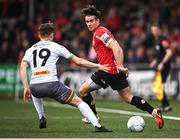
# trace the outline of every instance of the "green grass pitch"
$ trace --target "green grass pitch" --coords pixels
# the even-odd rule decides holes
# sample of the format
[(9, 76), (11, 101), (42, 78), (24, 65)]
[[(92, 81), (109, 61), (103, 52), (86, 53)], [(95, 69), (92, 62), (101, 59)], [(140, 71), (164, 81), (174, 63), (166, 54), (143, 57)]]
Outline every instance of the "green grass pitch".
[[(124, 115), (111, 113), (101, 112), (98, 113), (101, 119), (101, 124), (113, 129), (113, 133), (95, 133), (93, 125), (85, 125), (81, 123), (81, 117), (82, 117), (80, 113), (77, 109), (73, 109), (61, 107), (55, 107), (46, 105), (45, 110), (47, 118), (47, 129), (38, 129), (39, 120), (32, 103), (27, 104), (21, 103), (16, 103), (11, 100), (4, 100), (0, 99), (0, 138), (6, 138), (4, 137), (13, 138), (159, 138), (159, 137), (163, 138), (167, 138), (180, 137), (180, 121), (174, 120), (165, 119), (165, 125), (163, 129), (159, 130), (156, 126), (153, 118), (149, 117), (143, 117), (146, 123), (146, 127), (144, 131), (139, 133), (131, 133), (127, 128), (127, 121), (132, 116), (128, 115)], [(137, 112), (142, 112), (134, 107), (123, 102), (119, 101), (97, 100), (96, 105), (97, 107), (104, 108), (125, 110)], [(180, 117), (180, 111), (179, 107), (180, 105), (180, 101), (172, 100), (171, 102), (173, 107), (173, 111), (168, 113), (163, 114), (167, 116), (171, 116)], [(149, 101), (154, 106), (158, 106), (161, 104), (157, 101)], [(60, 103), (59, 106), (63, 106)]]

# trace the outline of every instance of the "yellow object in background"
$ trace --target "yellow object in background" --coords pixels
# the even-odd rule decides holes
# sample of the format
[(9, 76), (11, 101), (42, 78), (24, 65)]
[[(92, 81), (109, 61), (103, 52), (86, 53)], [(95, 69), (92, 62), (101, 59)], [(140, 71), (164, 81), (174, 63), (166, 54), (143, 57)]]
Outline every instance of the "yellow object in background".
[(157, 72), (154, 79), (152, 87), (152, 91), (155, 93), (158, 100), (162, 100), (164, 96), (163, 91), (163, 86), (161, 72)]

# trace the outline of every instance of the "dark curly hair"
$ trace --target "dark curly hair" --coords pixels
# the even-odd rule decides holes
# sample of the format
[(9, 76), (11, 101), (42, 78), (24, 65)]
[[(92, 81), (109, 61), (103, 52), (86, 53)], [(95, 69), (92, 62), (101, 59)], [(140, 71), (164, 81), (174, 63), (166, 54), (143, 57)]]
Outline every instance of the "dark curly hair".
[(101, 14), (101, 12), (100, 11), (96, 9), (94, 5), (87, 5), (86, 7), (81, 10), (81, 11), (83, 15), (84, 16), (91, 15), (92, 16), (96, 16), (96, 18), (100, 18)]

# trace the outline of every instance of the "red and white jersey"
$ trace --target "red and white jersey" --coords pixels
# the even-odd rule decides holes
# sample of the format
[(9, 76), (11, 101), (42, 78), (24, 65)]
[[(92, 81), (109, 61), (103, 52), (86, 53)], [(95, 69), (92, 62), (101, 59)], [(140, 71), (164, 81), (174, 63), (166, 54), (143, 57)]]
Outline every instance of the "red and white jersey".
[(116, 74), (120, 72), (119, 71), (116, 67), (115, 60), (113, 53), (113, 51), (109, 48), (107, 47), (109, 43), (113, 40), (117, 42), (116, 40), (109, 30), (104, 27), (100, 26), (95, 30), (93, 37), (93, 46), (97, 54), (97, 59), (100, 64), (108, 64), (111, 68), (111, 69), (108, 73), (112, 74)]

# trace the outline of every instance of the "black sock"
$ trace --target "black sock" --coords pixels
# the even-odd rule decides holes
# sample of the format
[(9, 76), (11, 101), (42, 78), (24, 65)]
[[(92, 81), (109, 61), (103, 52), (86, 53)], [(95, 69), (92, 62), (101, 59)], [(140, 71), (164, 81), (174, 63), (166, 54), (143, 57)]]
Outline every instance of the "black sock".
[(170, 105), (166, 95), (165, 91), (163, 92), (164, 96), (162, 100), (162, 107), (165, 107)]
[(95, 115), (97, 115), (96, 109), (95, 105), (94, 100), (91, 94), (89, 93), (87, 96), (83, 97), (82, 98), (83, 101), (87, 103)]
[(133, 96), (131, 103), (131, 104), (144, 111), (146, 111), (151, 114), (152, 114), (152, 112), (154, 108), (143, 99), (142, 98), (137, 96)]

